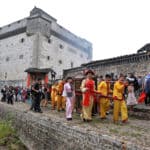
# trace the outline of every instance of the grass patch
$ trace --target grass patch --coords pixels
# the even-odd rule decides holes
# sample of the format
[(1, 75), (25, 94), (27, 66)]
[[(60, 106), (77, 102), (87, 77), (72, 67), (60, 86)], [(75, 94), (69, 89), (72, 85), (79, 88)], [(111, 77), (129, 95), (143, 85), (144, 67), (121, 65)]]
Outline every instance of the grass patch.
[(73, 119), (77, 119), (77, 120), (81, 119), (80, 116), (80, 114), (74, 113), (73, 114)]
[(139, 126), (130, 125), (131, 128), (136, 130), (139, 131), (147, 130), (148, 129), (144, 129)]
[(8, 122), (3, 121), (1, 122), (0, 123), (0, 139), (1, 139), (7, 136), (14, 134), (15, 132), (11, 127), (10, 123)]
[(108, 130), (110, 131), (108, 132), (113, 133), (119, 133), (119, 131), (115, 128), (113, 128)]
[(127, 131), (129, 132), (121, 132), (120, 135), (122, 136), (126, 136), (127, 137), (128, 136), (136, 138), (141, 137), (143, 135), (141, 133), (137, 132)]
[(137, 137), (135, 138), (140, 137), (141, 137), (141, 134), (139, 133), (131, 133), (130, 136), (133, 137)]
[(3, 146), (10, 150), (27, 150), (27, 149), (20, 140), (17, 136), (15, 130), (11, 127), (11, 123), (7, 121), (0, 121), (0, 147)]

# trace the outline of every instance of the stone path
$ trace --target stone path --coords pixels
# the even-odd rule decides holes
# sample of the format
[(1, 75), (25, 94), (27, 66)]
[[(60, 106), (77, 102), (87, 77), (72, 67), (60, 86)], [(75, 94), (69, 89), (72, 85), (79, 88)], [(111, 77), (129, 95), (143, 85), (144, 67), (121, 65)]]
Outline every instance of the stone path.
[(129, 122), (126, 124), (117, 123), (119, 124), (113, 124), (112, 119), (112, 115), (109, 115), (107, 120), (100, 120), (98, 115), (93, 117), (93, 121), (89, 123), (85, 123), (80, 120), (80, 118), (79, 114), (75, 113), (73, 115), (73, 121), (68, 122), (65, 118), (65, 112), (58, 112), (54, 110), (50, 110), (50, 106), (47, 107), (49, 108), (42, 108), (44, 114), (36, 113), (29, 111), (29, 105), (24, 103), (16, 103), (11, 107), (15, 107), (17, 109), (23, 110), (23, 111), (32, 113), (34, 115), (39, 115), (39, 117), (44, 117), (44, 116), (48, 118), (50, 117), (54, 118), (54, 117), (59, 119), (59, 120), (64, 122), (70, 126), (74, 126), (86, 129), (88, 131), (95, 131), (103, 135), (110, 136), (113, 138), (123, 142), (124, 143), (133, 143), (141, 146), (142, 147), (150, 150), (150, 121), (142, 120), (137, 119), (132, 117), (129, 118)]

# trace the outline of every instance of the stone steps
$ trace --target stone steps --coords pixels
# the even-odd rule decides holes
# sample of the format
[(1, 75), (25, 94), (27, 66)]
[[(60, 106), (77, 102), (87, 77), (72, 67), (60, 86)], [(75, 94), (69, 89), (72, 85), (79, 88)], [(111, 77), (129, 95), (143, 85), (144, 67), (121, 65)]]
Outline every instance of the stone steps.
[(134, 107), (133, 111), (129, 111), (129, 116), (134, 117), (138, 119), (145, 120), (150, 120), (150, 106), (140, 105), (138, 105)]

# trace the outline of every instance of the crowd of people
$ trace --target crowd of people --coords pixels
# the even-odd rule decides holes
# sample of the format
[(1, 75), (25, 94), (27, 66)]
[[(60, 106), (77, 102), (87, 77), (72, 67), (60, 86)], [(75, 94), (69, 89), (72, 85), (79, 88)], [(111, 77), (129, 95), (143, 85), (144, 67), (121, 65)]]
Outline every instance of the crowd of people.
[[(30, 89), (18, 87), (14, 87), (10, 86), (10, 87), (5, 86), (5, 87), (1, 89), (2, 96), (1, 101), (9, 104), (13, 104), (15, 100), (15, 102), (25, 102), (31, 99), (31, 105), (30, 110), (37, 112), (42, 113), (41, 107), (47, 107), (50, 102), (52, 110), (62, 111), (66, 111), (66, 118), (68, 121), (72, 121), (72, 115), (74, 108), (77, 112), (77, 104), (80, 104), (81, 109), (80, 114), (81, 119), (85, 122), (92, 121), (92, 115), (96, 113), (100, 113), (100, 119), (107, 119), (107, 115), (109, 114), (110, 108), (113, 104), (113, 120), (116, 124), (119, 120), (119, 116), (121, 113), (121, 121), (125, 124), (128, 120), (128, 111), (127, 107), (129, 107), (129, 111), (133, 111), (133, 107), (138, 104), (138, 98), (141, 92), (145, 91), (145, 96), (144, 100), (146, 105), (150, 105), (150, 74), (144, 77), (140, 77), (136, 78), (133, 74), (128, 75), (130, 76), (125, 76), (121, 73), (118, 77), (112, 78), (111, 74), (106, 74), (104, 78), (102, 76), (98, 77), (97, 86), (94, 79), (94, 72), (91, 70), (87, 70), (85, 73), (85, 77), (81, 83), (80, 90), (75, 89), (74, 80), (71, 76), (64, 80), (55, 81), (51, 86), (45, 85), (47, 84), (42, 85), (42, 81), (39, 77), (31, 86)], [(78, 98), (80, 94), (81, 99)], [(92, 108), (96, 108), (95, 110)]]
[(15, 87), (11, 86), (7, 86), (5, 85), (1, 90), (2, 98), (1, 96), (1, 101), (3, 102), (7, 102), (9, 104), (13, 104), (15, 100), (15, 102), (25, 102), (26, 100), (29, 96), (29, 94), (30, 94), (28, 89), (27, 88)]

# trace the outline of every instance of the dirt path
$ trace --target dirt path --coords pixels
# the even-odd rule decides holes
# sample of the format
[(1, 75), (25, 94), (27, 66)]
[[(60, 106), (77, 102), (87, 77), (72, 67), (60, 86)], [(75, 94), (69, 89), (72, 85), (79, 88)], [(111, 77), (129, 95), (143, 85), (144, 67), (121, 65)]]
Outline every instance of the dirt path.
[[(98, 115), (93, 117), (93, 121), (89, 123), (85, 123), (81, 121), (80, 116), (79, 114), (75, 113), (73, 115), (73, 121), (68, 122), (65, 118), (65, 112), (58, 112), (55, 110), (50, 110), (50, 106), (47, 107), (49, 108), (42, 108), (43, 112), (43, 114), (32, 112), (35, 115), (50, 117), (57, 117), (62, 121), (66, 122), (68, 125), (73, 126), (78, 126), (85, 129), (85, 128), (90, 131), (95, 131), (103, 135), (107, 135), (112, 137), (112, 138), (121, 140), (122, 142), (132, 143), (139, 145), (148, 149), (150, 149), (150, 121), (143, 120), (139, 120), (135, 118), (129, 118), (129, 122), (127, 124), (123, 124), (119, 123), (120, 124), (114, 124), (112, 121), (112, 115), (109, 115), (107, 120), (100, 120)], [(27, 112), (29, 111), (29, 105), (24, 103), (16, 103), (11, 107), (14, 107), (18, 109), (21, 109)]]

